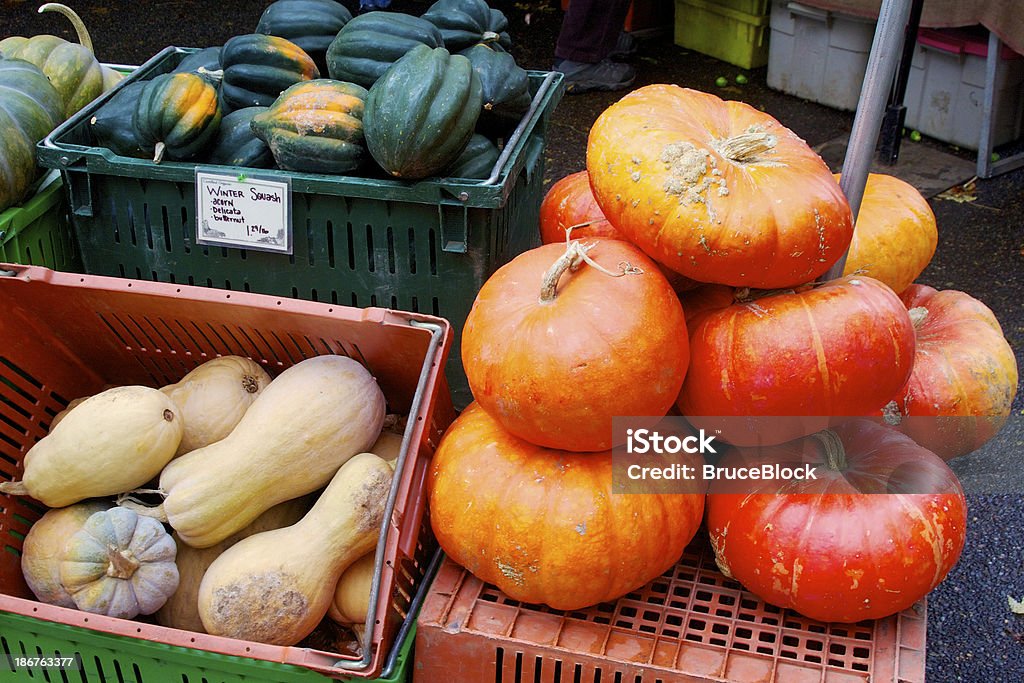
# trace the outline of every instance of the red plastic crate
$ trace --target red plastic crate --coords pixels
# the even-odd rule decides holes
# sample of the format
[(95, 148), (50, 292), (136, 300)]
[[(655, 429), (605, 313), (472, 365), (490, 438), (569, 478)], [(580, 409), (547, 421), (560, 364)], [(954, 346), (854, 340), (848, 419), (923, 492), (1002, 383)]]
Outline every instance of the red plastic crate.
[[(306, 357), (339, 353), (359, 360), (375, 375), (386, 397), (389, 411), (410, 416), (391, 493), (393, 504), (384, 524), (377, 556), (382, 558), (378, 582), (380, 599), (367, 628), (371, 645), (363, 657), (302, 647), (280, 647), (174, 629), (140, 621), (118, 619), (35, 602), (20, 573), (20, 549), (25, 533), (46, 508), (31, 499), (0, 495), (0, 611), (96, 632), (187, 648), (167, 657), (172, 663), (185, 658), (212, 678), (228, 655), (304, 667), (332, 677), (377, 678), (423, 574), (435, 545), (425, 513), (424, 481), (434, 446), (455, 415), (443, 371), (453, 334), (446, 320), (425, 315), (372, 308), (362, 309), (255, 294), (198, 287), (57, 272), (39, 267), (0, 264), (0, 445), (0, 480), (20, 479), (25, 452), (46, 433), (53, 416), (73, 398), (97, 392), (105, 384), (143, 384), (157, 387), (177, 380), (193, 368), (216, 355), (238, 354), (260, 362), (273, 377)], [(155, 680), (185, 679), (170, 663)], [(266, 671), (269, 681), (285, 680), (283, 672)]]
[(674, 568), (635, 592), (615, 601), (572, 613), (516, 602), (446, 558), (429, 590), (418, 620), (413, 683), (439, 683), (455, 680), (465, 683), (694, 683), (699, 682), (780, 683), (921, 683), (925, 674), (926, 606), (923, 600), (914, 607), (887, 619), (850, 624), (825, 624), (767, 604), (718, 571), (703, 529)]

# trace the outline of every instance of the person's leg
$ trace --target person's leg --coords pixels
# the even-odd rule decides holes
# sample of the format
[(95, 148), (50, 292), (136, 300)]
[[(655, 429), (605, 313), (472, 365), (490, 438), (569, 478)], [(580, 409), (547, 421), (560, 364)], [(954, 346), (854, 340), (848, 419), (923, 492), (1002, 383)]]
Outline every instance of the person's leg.
[(627, 88), (635, 78), (635, 72), (631, 66), (612, 61), (610, 56), (615, 49), (624, 24), (631, 0), (571, 0), (563, 20), (555, 51), (556, 60), (554, 68), (564, 73), (567, 92), (578, 93), (594, 90), (618, 90)]

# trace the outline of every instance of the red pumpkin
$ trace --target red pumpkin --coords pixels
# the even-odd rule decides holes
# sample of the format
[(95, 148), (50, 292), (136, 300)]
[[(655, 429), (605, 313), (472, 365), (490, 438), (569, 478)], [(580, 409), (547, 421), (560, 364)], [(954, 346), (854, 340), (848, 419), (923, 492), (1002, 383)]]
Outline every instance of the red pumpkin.
[(736, 449), (721, 460), (720, 467), (755, 467), (775, 463), (798, 467), (806, 462), (814, 466), (817, 480), (756, 480), (742, 486), (713, 482), (708, 495), (708, 527), (719, 568), (766, 602), (826, 622), (851, 622), (888, 616), (910, 607), (942, 581), (959, 558), (965, 541), (966, 503), (957, 478), (941, 459), (894, 430), (861, 418), (796, 442), (759, 449)]
[(601, 114), (589, 132), (587, 166), (594, 195), (605, 215), (620, 232), (660, 263), (696, 281), (748, 287), (781, 288), (807, 283), (825, 272), (847, 249), (854, 229), (849, 204), (824, 162), (806, 143), (772, 117), (744, 103), (723, 101), (716, 96), (671, 85), (651, 85), (631, 92)]
[(914, 281), (927, 266), (935, 253), (938, 239), (935, 217), (926, 199), (909, 183), (890, 175), (872, 173), (868, 176), (843, 274), (864, 274), (879, 280), (891, 287), (897, 293), (901, 293)]
[[(898, 297), (886, 286), (870, 277), (846, 277), (799, 291), (771, 294), (703, 313), (690, 331), (691, 363), (678, 401), (681, 412), (701, 427), (712, 428), (713, 423), (724, 430), (722, 438), (740, 446), (779, 443), (811, 433), (828, 425), (828, 416), (863, 416), (880, 409), (909, 378), (914, 354), (914, 333), (910, 318)], [(700, 420), (700, 416), (741, 416), (748, 418), (743, 425), (736, 420)]]
[(539, 445), (573, 451), (600, 451), (612, 447), (612, 417), (664, 416), (675, 401), (687, 369), (689, 353), (683, 310), (674, 291), (654, 263), (633, 245), (617, 240), (598, 240), (587, 256), (597, 267), (580, 257), (581, 243), (552, 244), (523, 253), (497, 271), (482, 287), (464, 325), (461, 351), (468, 382), (475, 400), (511, 433)]
[(531, 603), (542, 603), (561, 610), (579, 609), (618, 598), (659, 576), (676, 562), (700, 525), (704, 505), (703, 484), (691, 481), (689, 494), (646, 493), (633, 496), (613, 490), (611, 452), (580, 454), (542, 448), (512, 436), (475, 404), (471, 404), (447, 430), (432, 460), (427, 482), (432, 526), (441, 548), (453, 559), (483, 581), (494, 584), (513, 599)]
[(916, 353), (910, 380), (882, 412), (887, 422), (894, 424), (920, 444), (947, 460), (978, 449), (999, 431), (1008, 418), (1017, 390), (1018, 370), (1014, 352), (1007, 342), (997, 319), (987, 306), (963, 292), (953, 290), (939, 291), (923, 285), (912, 285), (900, 296), (909, 311), (916, 335)]

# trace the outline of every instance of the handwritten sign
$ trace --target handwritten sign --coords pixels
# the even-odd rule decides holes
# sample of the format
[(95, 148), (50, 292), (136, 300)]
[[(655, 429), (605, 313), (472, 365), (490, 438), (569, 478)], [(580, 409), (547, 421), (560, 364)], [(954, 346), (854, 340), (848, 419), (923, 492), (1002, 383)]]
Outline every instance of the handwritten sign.
[(292, 233), (290, 217), (290, 181), (203, 171), (196, 169), (197, 243), (257, 250), (273, 251), (292, 254)]

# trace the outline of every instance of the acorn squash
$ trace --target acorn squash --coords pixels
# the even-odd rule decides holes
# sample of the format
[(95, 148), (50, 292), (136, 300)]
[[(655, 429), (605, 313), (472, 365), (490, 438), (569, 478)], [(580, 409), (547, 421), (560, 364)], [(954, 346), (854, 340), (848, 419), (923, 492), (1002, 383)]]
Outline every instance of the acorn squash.
[(421, 17), (438, 27), (441, 32), (445, 47), (454, 53), (486, 40), (496, 40), (503, 49), (511, 48), (511, 40), (507, 32), (508, 20), (501, 11), (490, 7), (485, 0), (437, 0)]
[(312, 58), (295, 43), (280, 37), (256, 33), (235, 36), (226, 41), (219, 56), (222, 73), (221, 91), (225, 106), (230, 110), (253, 106), (270, 106), (283, 91), (295, 83), (319, 78), (320, 74)]
[(468, 58), (481, 82), (484, 114), (493, 114), (518, 119), (529, 109), (531, 99), (529, 91), (529, 81), (527, 72), (517, 65), (512, 55), (499, 49), (490, 43), (479, 43), (458, 53)]
[(134, 132), (141, 144), (154, 147), (154, 161), (158, 163), (165, 157), (175, 160), (185, 160), (195, 157), (216, 134), (222, 117), (217, 90), (211, 83), (196, 74), (188, 73), (169, 73), (159, 75), (147, 82), (139, 97), (132, 121)]
[(354, 18), (343, 27), (329, 46), (326, 57), (329, 75), (332, 79), (350, 82), (369, 88), (399, 59), (413, 48), (422, 45), (432, 48), (444, 46), (440, 31), (431, 23), (418, 17), (394, 12), (372, 11)]
[(437, 174), (454, 162), (467, 146), (481, 112), (482, 94), (480, 80), (467, 58), (460, 55), (450, 55), (446, 49), (420, 45), (398, 60), (370, 90), (364, 114), (364, 125), (367, 147), (375, 160), (389, 175), (404, 179), (419, 179)]
[(254, 106), (235, 110), (223, 116), (217, 135), (208, 150), (206, 161), (211, 164), (257, 168), (273, 168), (274, 160), (267, 144), (254, 133), (251, 123), (254, 116), (267, 110), (267, 108)]
[(133, 117), (141, 94), (147, 83), (141, 80), (127, 84), (99, 108), (89, 120), (89, 128), (97, 146), (105, 147), (122, 156), (141, 158), (152, 158), (154, 154), (154, 144), (144, 145), (137, 136), (132, 124)]
[(500, 150), (490, 139), (480, 133), (474, 133), (465, 149), (446, 172), (447, 177), (475, 179), (488, 179), (500, 155)]
[(221, 46), (214, 46), (201, 49), (185, 56), (173, 70), (172, 73), (195, 73), (216, 84), (220, 82), (220, 62)]
[(256, 135), (267, 143), (278, 166), (283, 169), (295, 171), (342, 174), (357, 169), (366, 155), (362, 120), (367, 91), (359, 85), (328, 79), (318, 79), (290, 86), (274, 103), (271, 107), (253, 118), (252, 127)]
[(259, 20), (255, 32), (284, 38), (296, 44), (313, 59), (322, 75), (327, 73), (326, 56), (327, 49), (338, 33), (352, 18), (352, 14), (345, 6), (334, 0), (276, 0), (265, 9)]

